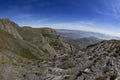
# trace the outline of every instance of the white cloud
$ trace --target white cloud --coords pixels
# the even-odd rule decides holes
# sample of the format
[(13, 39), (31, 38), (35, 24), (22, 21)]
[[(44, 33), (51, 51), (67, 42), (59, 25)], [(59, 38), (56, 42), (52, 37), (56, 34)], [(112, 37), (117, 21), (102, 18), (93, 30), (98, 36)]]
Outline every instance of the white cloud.
[(120, 0), (102, 0), (99, 2), (103, 2), (101, 4), (101, 6), (96, 6), (96, 11), (101, 14), (105, 15), (116, 18), (120, 18)]

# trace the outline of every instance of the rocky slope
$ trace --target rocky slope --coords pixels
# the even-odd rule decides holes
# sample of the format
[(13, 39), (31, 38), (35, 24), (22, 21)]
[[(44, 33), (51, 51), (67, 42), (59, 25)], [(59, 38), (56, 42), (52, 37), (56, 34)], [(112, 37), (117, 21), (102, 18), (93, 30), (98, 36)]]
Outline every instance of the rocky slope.
[[(45, 64), (47, 66), (50, 60), (51, 61), (51, 63), (55, 56), (62, 55), (67, 55), (73, 53), (73, 49), (72, 45), (68, 44), (68, 42), (60, 37), (59, 36), (53, 29), (47, 28), (39, 28), (39, 29), (27, 27), (21, 27), (8, 19), (0, 19), (0, 80), (43, 80), (45, 76), (47, 67), (44, 67)], [(44, 65), (39, 65), (42, 64)], [(48, 63), (45, 63), (46, 62)]]
[(72, 55), (72, 60), (75, 60), (76, 64), (75, 65), (77, 66), (73, 68), (76, 69), (72, 71), (74, 72), (75, 70), (75, 73), (73, 77), (74, 77), (73, 80), (120, 80), (120, 54), (119, 56), (120, 48), (120, 41), (116, 40), (112, 40), (108, 41), (103, 41), (97, 44), (88, 46), (88, 47), (81, 52), (81, 51), (76, 54), (73, 57)]
[(93, 45), (89, 45), (88, 47), (81, 49), (77, 49), (78, 51), (64, 39), (60, 37), (58, 33), (57, 34), (55, 30), (48, 28), (38, 28), (24, 27), (20, 27), (16, 24), (8, 19), (1, 19), (0, 22), (0, 33), (0, 80), (120, 80), (120, 41), (118, 40), (103, 41)]

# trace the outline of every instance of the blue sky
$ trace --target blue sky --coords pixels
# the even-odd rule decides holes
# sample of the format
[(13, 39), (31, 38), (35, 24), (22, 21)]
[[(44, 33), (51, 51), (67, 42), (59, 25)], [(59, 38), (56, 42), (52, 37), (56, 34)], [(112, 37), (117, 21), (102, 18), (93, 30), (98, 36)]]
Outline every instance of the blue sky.
[(0, 17), (3, 18), (9, 18), (17, 23), (22, 26), (25, 25), (31, 26), (34, 27), (50, 27), (60, 29), (69, 29), (82, 30), (91, 31), (109, 34), (111, 35), (115, 35), (119, 36), (120, 34), (120, 0), (1, 0), (0, 7)]

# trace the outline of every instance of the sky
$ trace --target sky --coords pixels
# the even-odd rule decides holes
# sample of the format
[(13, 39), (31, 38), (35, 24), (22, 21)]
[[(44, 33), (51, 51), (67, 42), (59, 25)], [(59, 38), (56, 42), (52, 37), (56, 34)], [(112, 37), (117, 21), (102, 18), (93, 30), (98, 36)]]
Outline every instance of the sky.
[(120, 36), (120, 0), (0, 0), (0, 18), (8, 18), (17, 23), (21, 26), (25, 26), (40, 27), (49, 27), (57, 29), (67, 29), (78, 30), (82, 30), (96, 32), (108, 34), (116, 36)]

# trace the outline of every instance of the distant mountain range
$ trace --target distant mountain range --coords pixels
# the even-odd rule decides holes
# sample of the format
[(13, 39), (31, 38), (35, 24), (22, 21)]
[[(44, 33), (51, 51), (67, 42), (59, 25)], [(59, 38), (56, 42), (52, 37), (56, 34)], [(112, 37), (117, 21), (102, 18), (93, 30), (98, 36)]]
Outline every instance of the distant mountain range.
[(114, 36), (109, 35), (95, 32), (84, 31), (80, 30), (72, 30), (60, 29), (55, 30), (62, 36), (69, 39), (69, 38), (74, 40), (82, 38), (86, 38), (93, 37), (100, 39), (106, 40), (117, 39), (115, 40), (120, 40), (120, 37)]
[(73, 46), (77, 48), (75, 49), (79, 49), (82, 48), (80, 49), (85, 48), (90, 45), (96, 44), (104, 40), (93, 37), (88, 37), (90, 38), (86, 38), (74, 39), (76, 40), (69, 39), (69, 41), (70, 41), (72, 45), (75, 45)]

